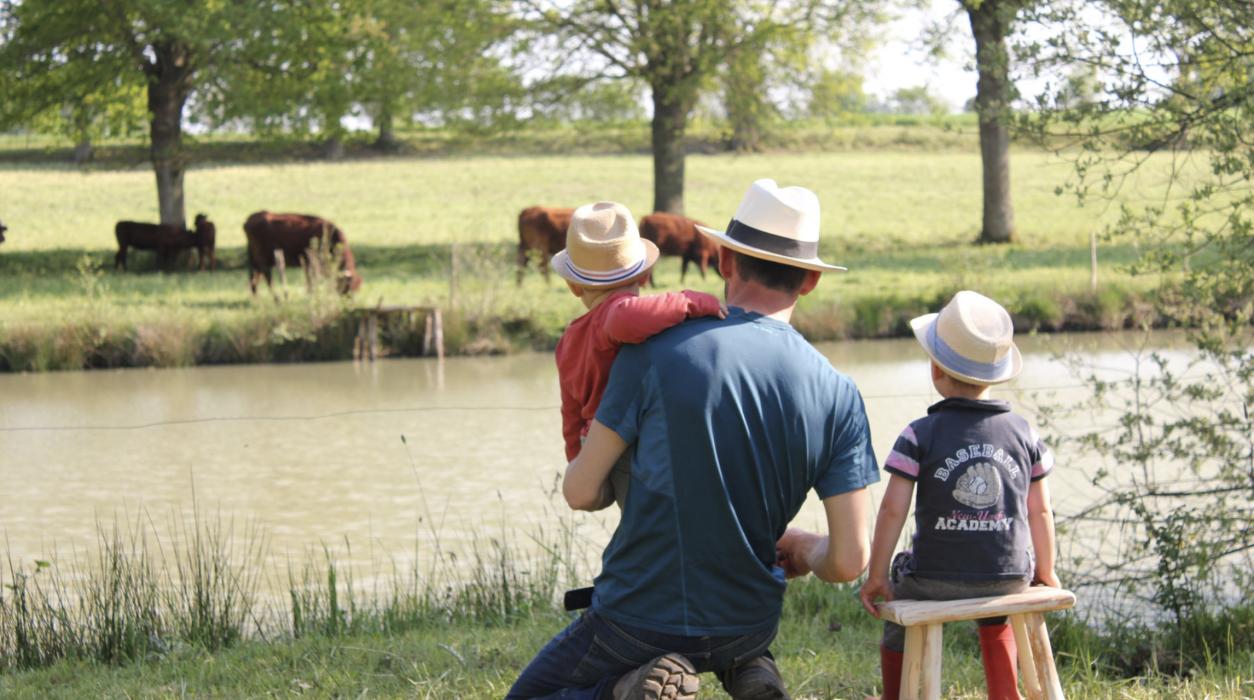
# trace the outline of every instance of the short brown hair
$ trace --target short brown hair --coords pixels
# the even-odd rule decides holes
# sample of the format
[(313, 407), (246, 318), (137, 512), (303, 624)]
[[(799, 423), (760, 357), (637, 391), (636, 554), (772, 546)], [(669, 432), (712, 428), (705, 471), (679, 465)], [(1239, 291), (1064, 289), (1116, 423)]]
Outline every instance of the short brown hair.
[(754, 257), (737, 251), (732, 250), (736, 268), (740, 277), (748, 281), (755, 281), (771, 289), (792, 294), (798, 293), (807, 273), (807, 269)]

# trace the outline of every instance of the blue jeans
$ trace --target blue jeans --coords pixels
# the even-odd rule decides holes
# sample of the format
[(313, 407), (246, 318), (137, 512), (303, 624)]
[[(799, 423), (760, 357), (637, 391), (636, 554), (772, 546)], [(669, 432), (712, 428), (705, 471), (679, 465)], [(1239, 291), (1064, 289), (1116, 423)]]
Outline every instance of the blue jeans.
[(550, 641), (523, 671), (507, 695), (506, 700), (553, 698), (590, 700), (610, 697), (615, 683), (621, 676), (666, 653), (683, 654), (699, 672), (713, 672), (720, 675), (739, 663), (764, 655), (776, 633), (776, 628), (748, 635), (712, 637), (708, 636), (692, 637), (667, 634), (613, 622), (589, 609)]

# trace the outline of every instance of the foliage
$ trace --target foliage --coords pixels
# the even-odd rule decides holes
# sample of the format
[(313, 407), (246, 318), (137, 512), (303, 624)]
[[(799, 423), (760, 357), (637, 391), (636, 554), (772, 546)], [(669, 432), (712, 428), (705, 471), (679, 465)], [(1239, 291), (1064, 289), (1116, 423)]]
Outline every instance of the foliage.
[(1169, 614), (1183, 631), (1215, 607), (1249, 599), (1254, 547), (1250, 491), (1254, 476), (1254, 355), (1251, 345), (1251, 321), (1254, 317), (1254, 115), (1254, 81), (1252, 75), (1254, 8), (1247, 3), (1162, 0), (1112, 0), (1100, 4), (1105, 13), (1095, 22), (1091, 3), (1057, 3), (1037, 17), (1058, 28), (1047, 39), (1021, 47), (1045, 75), (1096, 66), (1100, 98), (1075, 104), (1066, 85), (1041, 99), (1041, 112), (1024, 123), (1042, 135), (1072, 139), (1076, 173), (1065, 186), (1081, 200), (1116, 197), (1151, 157), (1169, 158), (1173, 164), (1163, 196), (1143, 206), (1126, 206), (1103, 238), (1110, 243), (1134, 242), (1142, 252), (1130, 271), (1150, 279), (1172, 275), (1158, 290), (1161, 312), (1188, 328), (1193, 350), (1186, 362), (1155, 355), (1140, 356), (1141, 371), (1120, 382), (1093, 372), (1094, 405), (1119, 408), (1122, 416), (1115, 427), (1085, 434), (1080, 442), (1102, 460), (1089, 471), (1106, 497), (1078, 516), (1081, 528), (1104, 522), (1122, 538), (1124, 556), (1119, 561), (1085, 558), (1084, 567), (1094, 581), (1117, 583)]

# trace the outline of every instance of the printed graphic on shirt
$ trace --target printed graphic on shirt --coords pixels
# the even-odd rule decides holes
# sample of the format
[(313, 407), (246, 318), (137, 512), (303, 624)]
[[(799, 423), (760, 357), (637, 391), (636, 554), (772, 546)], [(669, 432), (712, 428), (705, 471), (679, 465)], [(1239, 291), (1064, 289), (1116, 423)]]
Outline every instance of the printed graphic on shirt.
[(986, 462), (980, 462), (970, 466), (956, 482), (953, 491), (953, 496), (959, 503), (977, 509), (985, 509), (1000, 503), (1002, 495), (1002, 481), (997, 469), (994, 465)]

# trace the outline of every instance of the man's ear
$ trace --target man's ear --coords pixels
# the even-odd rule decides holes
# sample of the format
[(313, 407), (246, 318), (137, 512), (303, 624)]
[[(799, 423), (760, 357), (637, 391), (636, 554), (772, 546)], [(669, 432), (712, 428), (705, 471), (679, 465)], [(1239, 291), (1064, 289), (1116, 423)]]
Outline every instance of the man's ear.
[(572, 294), (577, 297), (583, 297), (584, 288), (581, 286), (571, 282), (567, 279), (566, 283)]
[(822, 275), (822, 271), (812, 270), (807, 270), (805, 276), (799, 289), (799, 295), (803, 296), (808, 294), (816, 288)]
[(724, 246), (719, 246), (718, 251), (718, 270), (724, 279), (729, 279), (734, 268), (733, 252)]

